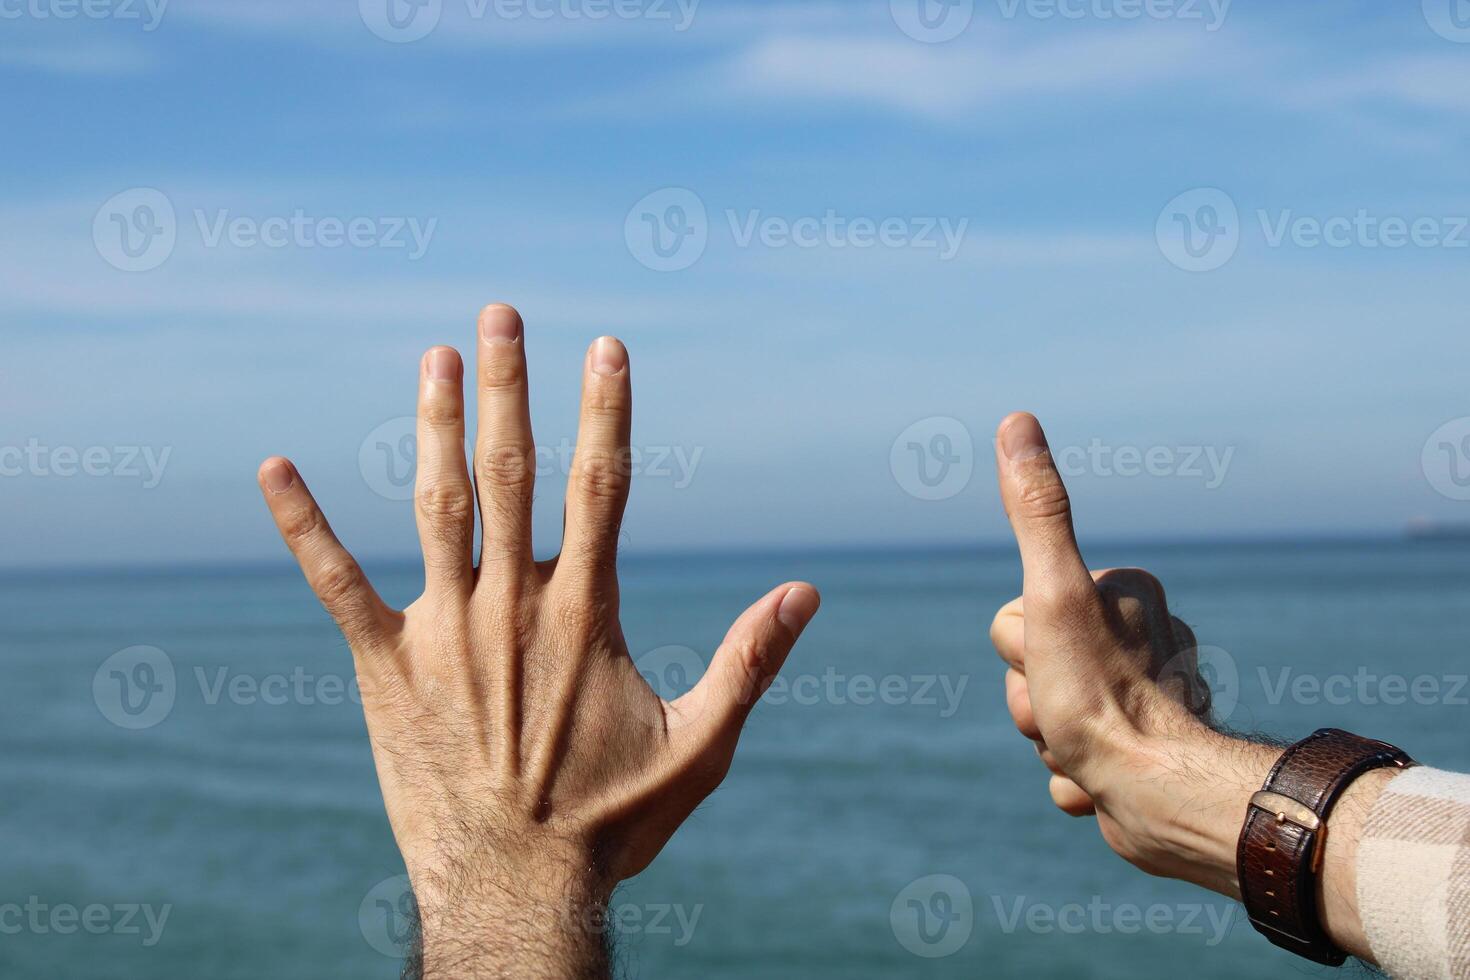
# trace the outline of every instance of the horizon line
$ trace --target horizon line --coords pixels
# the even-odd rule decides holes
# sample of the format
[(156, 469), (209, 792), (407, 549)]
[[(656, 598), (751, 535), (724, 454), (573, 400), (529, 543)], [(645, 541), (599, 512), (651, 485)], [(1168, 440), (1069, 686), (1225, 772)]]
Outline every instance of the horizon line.
[[(952, 554), (974, 553), (978, 555), (1016, 552), (1015, 540), (1009, 538), (906, 542), (863, 541), (846, 544), (768, 545), (716, 545), (639, 549), (618, 552), (618, 559), (632, 562), (713, 558), (754, 559), (797, 555), (821, 558), (850, 556)], [(1080, 546), (1086, 548), (1141, 547), (1161, 548), (1284, 545), (1336, 545), (1430, 542), (1452, 538), (1417, 537), (1403, 530), (1293, 533), (1245, 532), (1238, 534), (1180, 536), (1106, 536), (1081, 539)], [(94, 563), (14, 564), (0, 563), (0, 579), (29, 574), (56, 575), (66, 574), (103, 575), (110, 573), (226, 572), (259, 573), (296, 568), (288, 554), (277, 559), (254, 557), (208, 559), (198, 558), (162, 559), (133, 562), (103, 561)], [(422, 564), (420, 554), (359, 555), (358, 562), (364, 566), (403, 567)]]

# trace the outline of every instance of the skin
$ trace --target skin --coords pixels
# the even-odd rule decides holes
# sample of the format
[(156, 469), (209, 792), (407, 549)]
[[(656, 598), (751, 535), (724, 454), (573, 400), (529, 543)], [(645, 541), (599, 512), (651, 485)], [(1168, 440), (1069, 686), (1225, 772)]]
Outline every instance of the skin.
[[(425, 566), (425, 593), (403, 612), (388, 608), (335, 536), (292, 463), (278, 456), (263, 463), (258, 478), (270, 511), (308, 581), (351, 645), (384, 802), (421, 911), (422, 959), (409, 968), (425, 977), (607, 977), (604, 913), (615, 884), (646, 868), (690, 812), (720, 784), (728, 770), (744, 720), (819, 606), (818, 592), (806, 583), (786, 583), (759, 599), (736, 620), (697, 687), (671, 703), (663, 701), (636, 671), (619, 626), (616, 548), (628, 491), (631, 395), (627, 351), (613, 337), (596, 340), (585, 360), (579, 437), (568, 488), (561, 555), (551, 561), (534, 561), (530, 532), (535, 473), (522, 320), (514, 308), (493, 304), (479, 314), (477, 434), (472, 473), (465, 457), (463, 363), (452, 348), (434, 347), (421, 362), (415, 507)], [(484, 534), (478, 563), (471, 553), (477, 514)]]
[[(1189, 881), (1238, 900), (1236, 846), (1251, 795), (1260, 789), (1282, 748), (1226, 736), (1208, 726), (1208, 694), (1198, 676), (1193, 633), (1170, 613), (1159, 581), (1139, 568), (1089, 572), (1077, 546), (1067, 493), (1036, 418), (1020, 412), (1008, 417), (998, 429), (996, 447), (1001, 494), (1019, 546), (1024, 568), (1023, 595), (1002, 607), (991, 625), (991, 641), (1007, 664), (1006, 703), (1019, 732), (1033, 741), (1050, 775), (1049, 788), (1054, 803), (1070, 816), (1096, 816), (1100, 832), (1115, 852), (1150, 874)], [(1356, 904), (1355, 853), (1368, 810), (1396, 771), (1378, 771), (1356, 780), (1330, 815), (1319, 897), (1325, 928), (1340, 948), (1373, 963)]]

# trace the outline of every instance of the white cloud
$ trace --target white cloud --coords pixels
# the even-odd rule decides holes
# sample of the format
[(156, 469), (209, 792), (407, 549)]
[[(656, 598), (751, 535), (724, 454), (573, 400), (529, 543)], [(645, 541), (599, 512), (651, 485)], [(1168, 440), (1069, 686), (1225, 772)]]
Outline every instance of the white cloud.
[(1190, 80), (1220, 63), (1248, 64), (1252, 59), (1226, 37), (1197, 31), (1142, 28), (1072, 33), (1026, 31), (977, 31), (947, 45), (923, 45), (886, 30), (842, 35), (782, 33), (750, 40), (728, 57), (684, 75), (590, 102), (585, 108), (640, 110), (757, 103), (765, 110), (826, 108), (834, 104), (865, 106), (939, 120), (955, 120), (977, 111), (999, 110), (1018, 104), (1067, 98), (1082, 101), (1120, 92), (1130, 93), (1154, 82)]
[(1294, 95), (1305, 106), (1329, 104), (1364, 104), (1388, 102), (1425, 109), (1470, 112), (1470, 61), (1460, 57), (1420, 56), (1374, 62), (1361, 66), (1351, 74), (1333, 78), (1316, 78), (1301, 84)]

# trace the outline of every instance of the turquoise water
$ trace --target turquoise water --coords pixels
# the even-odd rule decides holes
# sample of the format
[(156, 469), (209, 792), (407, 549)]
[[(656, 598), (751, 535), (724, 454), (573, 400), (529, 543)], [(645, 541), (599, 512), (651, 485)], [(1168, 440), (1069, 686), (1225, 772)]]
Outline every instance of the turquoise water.
[[(992, 610), (1016, 592), (1020, 573), (1009, 552), (629, 559), (623, 568), (625, 632), (635, 655), (676, 644), (706, 655), (745, 604), (782, 579), (806, 577), (823, 586), (825, 606), (785, 669), (798, 682), (754, 713), (727, 783), (689, 821), (650, 871), (618, 892), (620, 968), (626, 976), (789, 977), (1227, 977), (1323, 973), (1259, 941), (1231, 902), (1178, 884), (1147, 879), (1110, 854), (1091, 825), (1052, 810), (1042, 769), (1004, 712), (1000, 667), (984, 636)], [(337, 687), (350, 669), (349, 653), (292, 568), (275, 570), (11, 575), (0, 580), (5, 676), (0, 825), (0, 977), (231, 978), (394, 978), (394, 877), (402, 872), (383, 813), (358, 706)], [(1448, 542), (1090, 548), (1091, 564), (1145, 564), (1165, 579), (1174, 608), (1214, 647), (1211, 669), (1236, 702), (1231, 724), (1290, 736), (1332, 723), (1397, 741), (1426, 762), (1469, 770), (1470, 549)], [(112, 672), (157, 686), (159, 654), (129, 654), (98, 671), (114, 653), (140, 645), (162, 651), (176, 676), (172, 697), (120, 709)], [(369, 568), (388, 597), (407, 602), (416, 590), (413, 568)]]

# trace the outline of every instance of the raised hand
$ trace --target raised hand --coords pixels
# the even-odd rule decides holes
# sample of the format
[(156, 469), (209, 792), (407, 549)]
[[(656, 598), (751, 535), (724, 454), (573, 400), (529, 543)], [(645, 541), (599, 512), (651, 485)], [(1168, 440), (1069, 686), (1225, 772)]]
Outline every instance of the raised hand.
[[(1074, 817), (1095, 814), (1103, 837), (1117, 853), (1149, 873), (1189, 881), (1239, 899), (1236, 846), (1249, 801), (1280, 754), (1280, 748), (1219, 733), (1207, 725), (1209, 691), (1199, 675), (1193, 632), (1169, 613), (1162, 585), (1153, 576), (1134, 568), (1090, 573), (1080, 555), (1073, 529), (1070, 500), (1036, 418), (1016, 413), (1001, 423), (996, 442), (1001, 494), (1019, 546), (1024, 570), (1023, 596), (1003, 606), (991, 626), (992, 641), (1008, 666), (1006, 700), (1017, 729), (1033, 742), (1051, 774), (1050, 791), (1055, 804)], [(1338, 946), (1360, 957), (1371, 957), (1356, 901), (1356, 854), (1364, 819), (1393, 772), (1380, 769), (1355, 780), (1336, 806), (1323, 853), (1318, 900), (1325, 927)]]
[[(1199, 844), (1185, 828), (1175, 840), (1160, 827), (1161, 812), (1183, 792), (1196, 802), (1203, 800), (1193, 786), (1204, 759), (1246, 770), (1248, 782), (1264, 757), (1263, 747), (1224, 738), (1207, 727), (1209, 690), (1198, 674), (1195, 638), (1189, 627), (1169, 613), (1162, 585), (1140, 568), (1089, 572), (1075, 539), (1069, 498), (1037, 420), (1028, 414), (1014, 414), (1001, 423), (996, 442), (1001, 495), (1017, 540), (1024, 569), (1023, 595), (1003, 606), (992, 623), (991, 639), (1006, 664), (1006, 702), (1019, 732), (1032, 740), (1050, 775), (1050, 793), (1057, 806), (1073, 816), (1097, 815), (1100, 831), (1113, 849), (1150, 873), (1198, 879), (1189, 849)], [(1236, 834), (1240, 821), (1230, 805), (1203, 815)], [(1211, 879), (1200, 884), (1227, 887), (1228, 881)]]
[[(509, 306), (491, 305), (479, 314), (477, 435), (471, 479), (464, 452), (463, 364), (456, 350), (441, 346), (426, 353), (420, 368), (416, 507), (425, 568), (425, 593), (402, 613), (386, 606), (336, 537), (291, 462), (277, 457), (264, 462), (259, 477), (270, 511), (314, 590), (352, 646), (384, 802), (420, 906), (424, 976), (598, 976), (607, 972), (603, 938), (593, 924), (616, 883), (644, 869), (696, 805), (717, 787), (727, 772), (745, 718), (818, 608), (818, 592), (806, 583), (782, 584), (738, 617), (698, 685), (671, 704), (662, 700), (636, 671), (620, 629), (616, 551), (629, 485), (631, 393), (627, 351), (608, 336), (594, 342), (584, 362), (580, 430), (567, 493), (562, 553), (553, 561), (535, 562), (530, 536), (534, 465), (522, 320)], [(484, 532), (478, 563), (471, 554), (477, 512)]]

